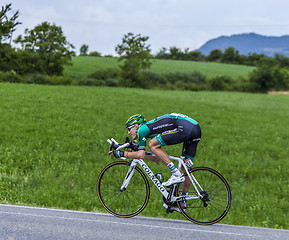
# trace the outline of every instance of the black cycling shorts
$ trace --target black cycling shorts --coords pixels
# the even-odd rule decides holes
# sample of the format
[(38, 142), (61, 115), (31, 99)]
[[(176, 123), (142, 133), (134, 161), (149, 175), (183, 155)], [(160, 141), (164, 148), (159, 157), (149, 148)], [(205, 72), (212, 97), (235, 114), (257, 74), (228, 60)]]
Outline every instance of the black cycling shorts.
[(174, 129), (161, 134), (158, 134), (156, 137), (161, 146), (168, 145), (176, 145), (174, 144), (184, 143), (183, 145), (183, 149), (182, 153), (183, 157), (186, 154), (192, 157), (195, 157), (198, 142), (201, 140), (201, 129), (198, 123), (197, 125), (196, 125), (186, 120), (182, 119), (178, 119), (176, 123), (177, 127)]

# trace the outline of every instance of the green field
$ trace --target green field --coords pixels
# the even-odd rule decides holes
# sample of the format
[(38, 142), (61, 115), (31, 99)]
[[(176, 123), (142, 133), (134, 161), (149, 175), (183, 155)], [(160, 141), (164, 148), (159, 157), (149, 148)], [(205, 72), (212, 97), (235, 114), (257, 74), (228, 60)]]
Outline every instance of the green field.
[[(100, 87), (54, 86), (28, 85), (0, 83), (0, 203), (6, 203), (101, 212), (105, 211), (98, 200), (95, 187), (98, 175), (104, 166), (115, 159), (107, 155), (109, 146), (105, 139), (113, 137), (121, 143), (128, 134), (123, 124), (131, 114), (141, 113), (149, 120), (164, 113), (177, 112), (186, 114), (196, 119), (202, 127), (202, 140), (199, 145), (197, 155), (194, 162), (195, 166), (206, 166), (216, 169), (228, 180), (232, 191), (232, 206), (230, 212), (220, 223), (288, 229), (289, 210), (288, 189), (289, 150), (288, 146), (289, 138), (289, 96), (223, 92), (195, 92), (150, 90)], [(151, 184), (151, 197), (147, 207), (141, 215), (166, 218), (185, 219), (179, 213), (167, 215), (162, 205), (162, 197)], [(164, 165), (147, 162), (154, 172), (162, 172), (167, 179), (171, 173)], [(176, 155), (181, 154), (181, 145), (165, 147), (169, 154)]]
[[(230, 76), (234, 79), (242, 76), (246, 76), (255, 68), (253, 67), (238, 65), (228, 64), (224, 64), (212, 62), (200, 62), (186, 61), (164, 60), (154, 59), (150, 70), (157, 73), (172, 72), (186, 72), (188, 73), (197, 71), (200, 72), (209, 78), (222, 75)], [(72, 77), (77, 77), (79, 78), (84, 77), (100, 69), (118, 66), (117, 58), (107, 57), (97, 57), (79, 56), (77, 57), (73, 57), (73, 65), (66, 65), (64, 71), (64, 75)]]

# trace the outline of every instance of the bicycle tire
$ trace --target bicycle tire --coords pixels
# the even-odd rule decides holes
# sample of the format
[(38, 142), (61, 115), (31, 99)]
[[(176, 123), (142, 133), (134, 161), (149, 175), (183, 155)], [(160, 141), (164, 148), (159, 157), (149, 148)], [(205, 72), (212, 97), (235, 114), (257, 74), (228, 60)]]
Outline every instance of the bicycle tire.
[[(197, 167), (192, 169), (192, 173), (203, 189), (203, 199), (191, 199), (186, 202), (186, 209), (183, 209), (180, 202), (176, 202), (182, 214), (189, 220), (197, 224), (202, 225), (210, 225), (218, 222), (224, 218), (228, 212), (230, 208), (231, 204), (231, 191), (229, 185), (224, 177), (220, 173), (213, 169), (205, 167)], [(198, 195), (194, 187), (190, 185), (189, 195)], [(183, 183), (177, 184), (177, 192), (181, 192), (181, 186)]]
[(141, 212), (146, 206), (148, 202), (150, 194), (150, 190), (148, 181), (146, 177), (140, 168), (136, 167), (134, 174), (126, 190), (120, 191), (121, 186), (124, 180), (129, 169), (130, 163), (125, 161), (117, 161), (108, 165), (103, 169), (98, 178), (97, 187), (97, 191), (99, 199), (104, 208), (110, 213), (118, 217), (127, 218), (135, 216)]

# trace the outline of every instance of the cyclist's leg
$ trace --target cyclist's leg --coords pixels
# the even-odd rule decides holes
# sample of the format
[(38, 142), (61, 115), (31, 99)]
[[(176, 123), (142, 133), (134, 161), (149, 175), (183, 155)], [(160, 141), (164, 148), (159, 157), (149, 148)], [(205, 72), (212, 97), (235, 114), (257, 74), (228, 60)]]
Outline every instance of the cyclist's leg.
[[(193, 128), (194, 124), (186, 120), (178, 120), (177, 124), (174, 128), (156, 136), (149, 142), (149, 146), (152, 152), (164, 162), (172, 172), (174, 176), (179, 176), (182, 174), (180, 172), (170, 160), (167, 153), (160, 147), (162, 146), (169, 145), (173, 145), (188, 141), (188, 140), (192, 139), (195, 134), (192, 137)], [(188, 184), (189, 186), (189, 181)]]
[(198, 143), (201, 139), (201, 129), (199, 125), (195, 125), (191, 124), (190, 133), (190, 137), (186, 141), (185, 140), (183, 145), (182, 156), (186, 157), (185, 158), (185, 159), (189, 158), (193, 161), (194, 158), (196, 153)]
[(160, 158), (156, 157), (158, 156), (145, 155), (145, 158), (158, 164), (160, 161), (162, 162)]
[(154, 138), (151, 139), (149, 143), (149, 147), (151, 150), (157, 157), (159, 159), (165, 164), (167, 165), (171, 162), (168, 155), (161, 147), (161, 146), (157, 140), (155, 136)]
[(149, 142), (149, 146), (152, 152), (159, 158), (167, 165), (172, 163), (167, 153), (161, 148), (162, 146), (179, 144), (185, 141), (189, 138), (187, 131), (184, 131), (184, 127), (181, 125), (178, 126), (174, 125), (171, 130), (168, 130), (160, 134), (159, 134), (155, 137)]
[[(195, 156), (197, 148), (198, 142), (200, 141), (201, 137), (201, 130), (199, 125), (193, 125), (191, 129), (191, 139), (188, 141), (184, 142), (183, 147), (182, 154), (185, 158), (186, 159), (190, 158), (192, 162)], [(184, 195), (186, 193), (189, 191), (190, 183), (191, 185), (189, 177), (186, 177), (185, 182), (183, 183), (183, 187), (182, 191)], [(184, 172), (184, 169), (183, 170)]]

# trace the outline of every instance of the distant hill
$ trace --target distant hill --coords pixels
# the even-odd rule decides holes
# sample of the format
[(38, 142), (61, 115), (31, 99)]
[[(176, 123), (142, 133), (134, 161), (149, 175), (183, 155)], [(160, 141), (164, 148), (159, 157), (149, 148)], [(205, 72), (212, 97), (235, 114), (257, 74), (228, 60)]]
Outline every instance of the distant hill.
[(244, 34), (238, 34), (230, 36), (222, 36), (215, 39), (210, 40), (202, 46), (199, 50), (205, 55), (209, 55), (212, 50), (219, 49), (224, 50), (229, 47), (233, 47), (239, 51), (239, 54), (246, 55), (253, 53), (264, 54), (268, 56), (274, 56), (275, 52), (289, 57), (289, 35), (279, 36), (281, 37), (271, 36), (265, 36), (253, 33), (246, 33)]

